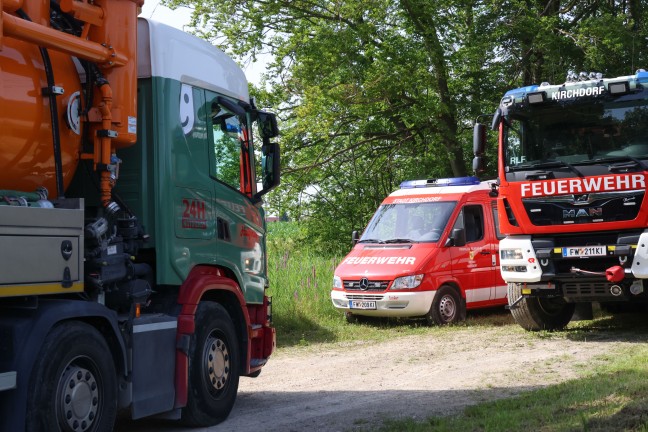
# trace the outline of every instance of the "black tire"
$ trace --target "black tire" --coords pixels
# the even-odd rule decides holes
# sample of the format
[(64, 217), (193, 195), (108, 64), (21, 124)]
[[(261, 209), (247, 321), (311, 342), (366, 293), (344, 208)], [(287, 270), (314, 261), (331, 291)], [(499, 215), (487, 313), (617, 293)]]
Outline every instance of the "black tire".
[(460, 321), (465, 319), (465, 308), (459, 293), (453, 288), (447, 285), (443, 285), (436, 292), (429, 311), (425, 316), (428, 325), (444, 325)]
[[(545, 298), (535, 297), (524, 298), (511, 309), (512, 316), (517, 323), (526, 330), (533, 331), (547, 330), (551, 331), (563, 329), (571, 320), (574, 314), (576, 303), (566, 303), (562, 297), (549, 297)], [(521, 286), (510, 282), (508, 285), (508, 296), (509, 306), (521, 297)]]
[(357, 324), (366, 323), (370, 322), (371, 318), (371, 317), (366, 316), (362, 315), (358, 315), (347, 311), (344, 314), (345, 319), (347, 323), (352, 324)]
[(109, 432), (113, 430), (117, 409), (117, 382), (115, 368), (110, 350), (104, 338), (94, 327), (82, 322), (67, 322), (55, 326), (49, 333), (40, 351), (29, 383), (26, 430), (31, 432), (72, 431)]
[(186, 425), (205, 427), (217, 424), (225, 420), (232, 409), (236, 399), (240, 374), (240, 360), (238, 339), (230, 316), (222, 305), (211, 302), (201, 302), (198, 307), (196, 314), (195, 326), (196, 330), (191, 339), (189, 354), (189, 389), (187, 406), (182, 410), (182, 420)]

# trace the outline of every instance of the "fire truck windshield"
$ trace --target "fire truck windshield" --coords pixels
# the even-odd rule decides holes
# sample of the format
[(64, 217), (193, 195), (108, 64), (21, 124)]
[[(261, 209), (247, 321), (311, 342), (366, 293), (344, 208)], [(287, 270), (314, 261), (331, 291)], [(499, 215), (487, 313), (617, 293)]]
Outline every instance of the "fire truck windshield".
[(549, 167), (570, 167), (574, 172), (573, 166), (624, 160), (634, 161), (648, 158), (648, 91), (644, 91), (612, 100), (579, 100), (557, 103), (549, 103), (539, 106), (509, 107), (505, 115), (503, 141), (503, 149), (504, 165), (507, 172)]
[(417, 202), (398, 204), (385, 204), (380, 206), (370, 221), (359, 242), (363, 243), (426, 242), (437, 242), (441, 235), (456, 204), (454, 201), (436, 201), (434, 202)]

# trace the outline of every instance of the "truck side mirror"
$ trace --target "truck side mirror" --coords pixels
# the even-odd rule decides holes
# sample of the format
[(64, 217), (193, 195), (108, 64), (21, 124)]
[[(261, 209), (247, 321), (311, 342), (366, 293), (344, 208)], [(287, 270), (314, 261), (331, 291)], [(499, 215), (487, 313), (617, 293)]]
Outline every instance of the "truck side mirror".
[(446, 246), (454, 246), (458, 247), (465, 246), (466, 242), (466, 238), (465, 229), (461, 228), (454, 228), (451, 235), (446, 242)]
[(355, 231), (352, 231), (352, 245), (355, 246), (359, 240), (359, 233), (357, 230), (353, 230)]
[(268, 139), (276, 137), (279, 135), (279, 131), (277, 121), (275, 114), (263, 111), (259, 111), (257, 119), (259, 131), (259, 133), (262, 139)]
[(475, 156), (472, 163), (473, 170), (476, 175), (482, 174), (485, 172), (486, 158), (483, 156)]
[(486, 126), (480, 123), (476, 123), (474, 127), (473, 136), (473, 151), (475, 156), (481, 156), (485, 153), (486, 143)]
[(270, 143), (262, 145), (262, 159), (261, 163), (262, 173), (262, 190), (255, 194), (255, 198), (259, 199), (262, 196), (280, 184), (280, 148), (278, 143)]

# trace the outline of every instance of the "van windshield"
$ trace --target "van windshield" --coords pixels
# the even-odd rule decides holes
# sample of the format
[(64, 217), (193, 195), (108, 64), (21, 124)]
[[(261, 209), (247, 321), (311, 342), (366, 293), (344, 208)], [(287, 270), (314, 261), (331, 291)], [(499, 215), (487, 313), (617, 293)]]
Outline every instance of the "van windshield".
[(445, 227), (456, 205), (455, 201), (430, 202), (387, 204), (380, 206), (372, 218), (359, 241), (363, 243), (424, 242), (438, 242)]

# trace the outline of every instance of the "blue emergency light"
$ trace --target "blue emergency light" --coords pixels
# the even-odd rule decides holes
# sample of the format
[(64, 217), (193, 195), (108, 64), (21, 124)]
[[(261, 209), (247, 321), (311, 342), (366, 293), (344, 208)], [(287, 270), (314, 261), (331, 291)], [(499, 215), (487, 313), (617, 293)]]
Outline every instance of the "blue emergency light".
[(480, 180), (476, 177), (472, 176), (467, 177), (447, 178), (431, 179), (415, 180), (403, 181), (400, 185), (401, 189), (419, 188), (430, 187), (459, 186), (463, 186), (476, 185), (480, 184)]

